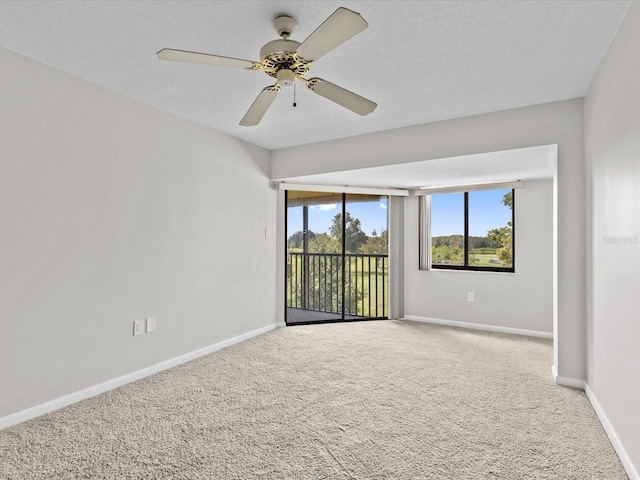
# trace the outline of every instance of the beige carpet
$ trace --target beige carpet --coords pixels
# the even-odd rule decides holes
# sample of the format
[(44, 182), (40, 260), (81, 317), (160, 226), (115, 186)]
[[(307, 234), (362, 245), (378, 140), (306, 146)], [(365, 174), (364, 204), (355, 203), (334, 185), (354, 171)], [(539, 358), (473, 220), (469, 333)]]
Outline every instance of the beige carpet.
[(281, 329), (173, 369), (0, 432), (0, 479), (104, 478), (125, 479), (407, 479), (621, 479), (627, 477), (584, 393), (551, 383), (552, 343), (546, 340), (399, 321), (378, 321), (357, 323), (303, 326)]

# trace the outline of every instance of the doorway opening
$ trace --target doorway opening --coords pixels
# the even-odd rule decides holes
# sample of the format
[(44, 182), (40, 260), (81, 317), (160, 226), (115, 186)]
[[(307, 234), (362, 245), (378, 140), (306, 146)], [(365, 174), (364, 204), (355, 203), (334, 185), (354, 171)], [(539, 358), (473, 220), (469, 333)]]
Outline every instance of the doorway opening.
[(375, 319), (388, 319), (389, 269), (388, 244), (388, 196), (287, 190), (285, 222), (286, 227), (285, 284), (285, 321), (287, 325)]

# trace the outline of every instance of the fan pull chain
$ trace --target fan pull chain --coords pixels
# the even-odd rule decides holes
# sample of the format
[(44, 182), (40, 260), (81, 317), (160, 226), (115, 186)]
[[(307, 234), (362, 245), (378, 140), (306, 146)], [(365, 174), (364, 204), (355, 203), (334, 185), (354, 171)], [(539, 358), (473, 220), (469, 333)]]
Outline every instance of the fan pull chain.
[(293, 103), (293, 104), (294, 109), (297, 105), (296, 100), (296, 85), (294, 82), (293, 95), (294, 98)]

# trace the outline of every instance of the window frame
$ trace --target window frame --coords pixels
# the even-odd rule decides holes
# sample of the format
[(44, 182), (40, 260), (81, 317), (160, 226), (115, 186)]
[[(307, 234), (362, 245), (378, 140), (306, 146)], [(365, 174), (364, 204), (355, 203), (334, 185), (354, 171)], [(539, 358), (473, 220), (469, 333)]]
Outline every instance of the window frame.
[[(429, 218), (429, 235), (428, 242), (429, 248), (428, 252), (429, 258), (429, 262), (431, 270), (475, 271), (483, 272), (515, 273), (516, 248), (515, 243), (516, 236), (515, 233), (515, 211), (516, 205), (515, 192), (515, 188), (511, 188), (512, 198), (511, 216), (512, 232), (512, 266), (507, 268), (501, 267), (473, 266), (469, 264), (469, 191), (461, 191), (455, 193), (464, 193), (464, 233), (463, 237), (464, 253), (464, 265), (441, 265), (432, 263), (431, 250), (432, 238), (430, 224), (431, 226), (431, 211), (432, 205), (430, 201)], [(494, 190), (502, 190), (499, 187)], [(495, 189), (486, 189), (490, 191)]]

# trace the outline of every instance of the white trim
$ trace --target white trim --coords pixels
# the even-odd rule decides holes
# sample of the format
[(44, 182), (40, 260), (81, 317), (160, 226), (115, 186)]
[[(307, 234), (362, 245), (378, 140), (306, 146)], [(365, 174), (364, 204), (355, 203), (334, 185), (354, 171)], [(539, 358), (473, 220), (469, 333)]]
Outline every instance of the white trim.
[(627, 474), (631, 480), (640, 480), (640, 474), (633, 464), (621, 441), (594, 393), (587, 383), (585, 386), (585, 392), (592, 405), (594, 410), (598, 417), (611, 443), (625, 469)]
[(611, 443), (628, 475), (630, 480), (640, 480), (640, 474), (633, 464), (621, 441), (594, 393), (585, 381), (578, 379), (558, 376), (555, 364), (551, 369), (553, 379), (556, 384), (584, 390), (586, 395), (590, 402)]
[(432, 187), (420, 187), (415, 192), (415, 196), (422, 196), (445, 193), (455, 193), (462, 192), (498, 189), (517, 189), (525, 187), (522, 181), (518, 180), (519, 181), (492, 183), (483, 183), (463, 185), (444, 186)]
[(277, 322), (275, 326), (275, 328), (283, 328), (287, 326), (285, 322)]
[(585, 390), (586, 384), (585, 380), (569, 377), (564, 377), (558, 375), (556, 366), (554, 364), (551, 368), (551, 372), (554, 383), (564, 386)]
[(66, 395), (7, 416), (0, 418), (0, 430), (67, 406), (132, 382), (141, 379), (222, 349), (237, 344), (275, 329), (277, 324), (274, 323), (217, 343), (144, 368), (91, 387)]
[(382, 188), (359, 187), (344, 185), (322, 185), (304, 184), (288, 183), (282, 182), (277, 185), (279, 190), (309, 191), (318, 192), (344, 193), (395, 196), (407, 197), (409, 195), (409, 191), (404, 189)]
[(429, 323), (455, 327), (504, 333), (552, 339), (553, 335), (552, 333), (539, 331), (520, 329), (516, 328), (474, 323), (441, 319), (409, 315), (405, 315), (403, 319), (425, 323)]

